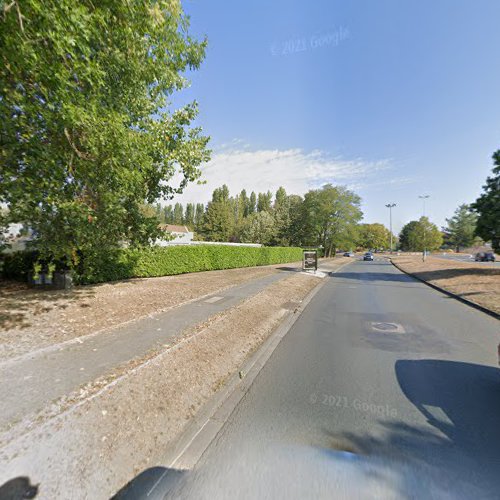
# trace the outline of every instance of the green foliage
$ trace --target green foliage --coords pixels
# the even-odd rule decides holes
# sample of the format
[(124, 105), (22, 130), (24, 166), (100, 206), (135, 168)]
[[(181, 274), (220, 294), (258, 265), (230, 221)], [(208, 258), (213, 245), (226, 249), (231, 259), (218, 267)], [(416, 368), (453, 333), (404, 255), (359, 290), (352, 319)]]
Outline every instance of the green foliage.
[(229, 202), (217, 198), (217, 201), (213, 201), (209, 203), (203, 218), (202, 228), (201, 232), (206, 240), (207, 241), (214, 241), (225, 242), (229, 241), (234, 229), (234, 217)]
[(276, 193), (273, 211), (274, 219), (275, 223), (274, 240), (273, 242), (277, 245), (285, 246), (290, 244), (290, 234), (289, 234), (291, 218), (290, 207), (290, 198), (283, 187), (279, 187)]
[(260, 193), (258, 194), (257, 205), (257, 211), (260, 212), (264, 211), (271, 212), (272, 194), (269, 190), (267, 193)]
[(258, 243), (266, 245), (270, 244), (275, 237), (276, 233), (275, 221), (272, 215), (271, 215), (266, 211), (261, 211), (250, 215), (245, 219), (241, 234), (241, 241), (247, 243)]
[(178, 203), (176, 203), (173, 210), (173, 224), (180, 225), (184, 224), (183, 223), (184, 215), (184, 210), (182, 204)]
[(257, 198), (255, 192), (252, 191), (249, 198), (248, 210), (248, 214), (254, 213), (256, 210)]
[(405, 225), (402, 229), (399, 235), (399, 248), (404, 251), (410, 251), (410, 235), (418, 224), (418, 221), (411, 221)]
[(203, 203), (197, 203), (196, 206), (194, 222), (194, 227), (195, 225), (196, 230), (200, 230), (200, 229), (205, 211), (205, 207)]
[(321, 245), (325, 250), (325, 255), (328, 257), (335, 253), (336, 248), (348, 248), (354, 245), (356, 237), (356, 225), (362, 217), (362, 213), (360, 209), (360, 197), (343, 186), (334, 186), (328, 184), (319, 189), (310, 191), (305, 195), (301, 213), (301, 229), (304, 244)]
[(0, 268), (1, 276), (5, 279), (10, 279), (23, 281), (27, 281), (29, 273), (33, 271), (40, 255), (35, 251), (23, 251), (21, 252), (16, 252), (0, 254)]
[(403, 227), (399, 237), (400, 246), (402, 250), (407, 251), (421, 252), (425, 249), (431, 251), (439, 249), (443, 243), (443, 237), (437, 226), (429, 221), (428, 217), (422, 217), (417, 221), (411, 221)]
[(444, 229), (446, 233), (448, 243), (454, 247), (457, 252), (462, 248), (467, 247), (473, 244), (475, 239), (475, 233), (478, 215), (470, 210), (470, 206), (466, 204), (462, 204), (456, 209), (453, 217), (449, 219), (446, 219), (447, 224), (447, 228)]
[[(188, 22), (177, 0), (147, 0), (140, 2), (124, 2), (120, 0), (42, 2), (38, 0), (4, 3), (0, 26), (0, 165), (0, 203), (10, 206), (8, 222), (20, 222), (33, 229), (40, 254), (55, 259), (64, 258), (76, 266), (78, 252), (90, 253), (94, 247), (115, 247), (124, 242), (134, 245), (144, 244), (158, 236), (157, 219), (142, 213), (140, 206), (182, 191), (186, 184), (199, 178), (199, 165), (208, 159), (207, 138), (190, 125), (197, 115), (197, 106), (195, 102), (175, 111), (169, 109), (168, 97), (189, 84), (183, 75), (185, 71), (198, 68), (204, 56), (206, 43), (193, 40), (188, 34)], [(176, 173), (181, 177), (179, 188), (173, 188), (169, 182)]]
[(214, 190), (212, 196), (212, 202), (220, 202), (224, 203), (228, 202), (230, 197), (229, 194), (229, 190), (228, 186), (224, 184), (223, 186)]
[(173, 216), (173, 209), (171, 205), (167, 205), (164, 209), (164, 219), (166, 224), (173, 224), (174, 217)]
[(288, 195), (289, 219), (287, 227), (283, 229), (284, 235), (288, 241), (288, 244), (299, 246), (303, 245), (305, 241), (303, 227), (303, 199), (300, 195)]
[(250, 201), (247, 195), (247, 193), (245, 189), (243, 189), (240, 194), (239, 197), (239, 201), (241, 205), (243, 208), (243, 218), (247, 217), (249, 214), (250, 206), (249, 208), (250, 202)]
[(359, 225), (357, 238), (356, 240), (357, 246), (367, 249), (384, 249), (390, 247), (390, 232), (383, 224), (377, 223), (371, 224), (363, 224)]
[(480, 237), (485, 241), (490, 241), (495, 252), (500, 253), (500, 149), (493, 154), (494, 167), (492, 176), (487, 178), (485, 187), (483, 186), (484, 192), (475, 202), (471, 207), (479, 214), (475, 234)]
[[(266, 265), (298, 261), (302, 260), (302, 249), (294, 247), (239, 247), (219, 245), (194, 245), (191, 246), (153, 247), (122, 249), (107, 253), (103, 252), (82, 258), (76, 272), (76, 281), (81, 284), (94, 283), (139, 277), (150, 277), (172, 275), (194, 272)], [(38, 256), (28, 252), (17, 252), (4, 257), (3, 277), (26, 279), (28, 272), (32, 270)]]
[[(195, 239), (216, 242), (254, 242), (274, 246), (300, 246), (311, 245), (315, 247), (326, 245), (325, 252), (328, 256), (338, 247), (353, 248), (357, 239), (357, 224), (361, 217), (360, 198), (355, 194), (344, 187), (325, 185), (321, 189), (310, 191), (304, 199), (297, 195), (288, 195), (283, 187), (278, 188), (272, 205), (273, 193), (259, 193), (258, 198), (253, 191), (249, 198), (245, 189), (233, 197), (226, 184), (215, 189), (205, 212), (202, 203), (196, 206), (194, 225), (196, 232)], [(184, 223), (191, 217), (192, 204), (187, 204), (184, 213)], [(172, 211), (179, 214), (183, 212), (183, 207), (179, 202)], [(378, 246), (382, 238), (370, 244)], [(383, 231), (387, 231), (380, 225)]]

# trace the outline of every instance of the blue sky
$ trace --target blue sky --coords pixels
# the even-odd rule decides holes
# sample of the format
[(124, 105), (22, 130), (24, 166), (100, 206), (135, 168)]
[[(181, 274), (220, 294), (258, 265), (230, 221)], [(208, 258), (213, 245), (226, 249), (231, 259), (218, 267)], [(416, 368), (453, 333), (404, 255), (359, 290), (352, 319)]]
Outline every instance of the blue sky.
[(500, 145), (500, 0), (446, 0), (280, 1), (224, 2), (184, 1), (184, 9), (191, 17), (191, 33), (198, 37), (206, 35), (210, 44), (201, 70), (189, 75), (193, 85), (174, 98), (175, 106), (196, 98), (201, 106), (198, 122), (212, 139), (213, 159), (204, 169), (205, 186), (192, 186), (174, 201), (208, 201), (212, 188), (226, 182), (234, 193), (243, 187), (259, 190), (276, 189), (280, 184), (299, 195), (326, 182), (351, 186), (362, 198), (366, 222), (388, 222), (387, 202), (398, 203), (393, 213), (394, 229), (421, 215), (420, 194), (430, 194), (426, 209), (431, 219), (441, 226), (460, 203), (474, 201), (492, 167), (491, 155)]

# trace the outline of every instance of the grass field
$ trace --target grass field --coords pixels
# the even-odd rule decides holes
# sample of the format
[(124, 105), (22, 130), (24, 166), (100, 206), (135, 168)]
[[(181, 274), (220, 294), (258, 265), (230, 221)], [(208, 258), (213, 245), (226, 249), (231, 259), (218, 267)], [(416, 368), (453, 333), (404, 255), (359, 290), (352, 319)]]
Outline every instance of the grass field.
[(393, 256), (392, 260), (405, 271), (410, 273), (421, 279), (440, 287), (470, 301), (500, 314), (500, 268), (488, 264), (469, 262), (462, 262), (429, 257), (423, 263), (421, 256), (412, 255), (408, 256)]

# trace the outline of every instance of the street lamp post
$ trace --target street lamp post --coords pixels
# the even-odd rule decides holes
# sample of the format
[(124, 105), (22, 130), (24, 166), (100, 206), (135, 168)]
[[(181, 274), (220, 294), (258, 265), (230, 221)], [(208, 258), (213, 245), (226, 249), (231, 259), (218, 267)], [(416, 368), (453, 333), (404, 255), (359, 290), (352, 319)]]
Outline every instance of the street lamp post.
[(396, 206), (395, 202), (391, 204), (387, 204), (385, 205), (388, 209), (389, 207), (390, 217), (390, 252), (392, 255), (393, 249), (393, 241), (392, 222), (392, 208)]
[[(423, 233), (423, 254), (422, 258), (423, 262), (425, 262), (426, 256), (426, 230), (425, 221), (422, 222), (424, 222)], [(425, 203), (427, 198), (428, 200), (429, 196), (430, 195), (419, 195), (419, 198), (423, 200), (423, 217), (425, 217)]]

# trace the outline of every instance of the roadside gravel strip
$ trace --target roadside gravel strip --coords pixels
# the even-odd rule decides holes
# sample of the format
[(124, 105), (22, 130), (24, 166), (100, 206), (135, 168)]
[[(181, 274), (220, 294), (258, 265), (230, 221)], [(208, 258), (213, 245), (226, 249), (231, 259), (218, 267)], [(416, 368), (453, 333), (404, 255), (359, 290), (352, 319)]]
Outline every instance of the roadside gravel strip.
[(484, 263), (462, 262), (433, 257), (429, 257), (423, 263), (420, 256), (400, 256), (390, 258), (391, 262), (401, 271), (423, 282), (432, 287), (449, 295), (498, 319), (500, 318), (500, 269), (491, 266), (487, 267)]
[[(108, 498), (142, 470), (157, 464), (168, 447), (202, 406), (267, 338), (290, 310), (294, 310), (313, 288), (321, 282), (321, 278), (303, 273), (293, 273), (287, 278), (274, 282), (263, 290), (232, 308), (215, 315), (204, 323), (187, 330), (170, 345), (149, 353), (140, 360), (136, 360), (95, 381), (84, 388), (83, 393), (73, 395), (65, 400), (59, 414), (17, 437), (9, 436), (8, 443), (0, 451), (0, 484), (17, 476), (29, 476), (33, 483), (40, 483), (40, 498)], [(331, 267), (336, 267), (343, 261), (338, 261)]]

